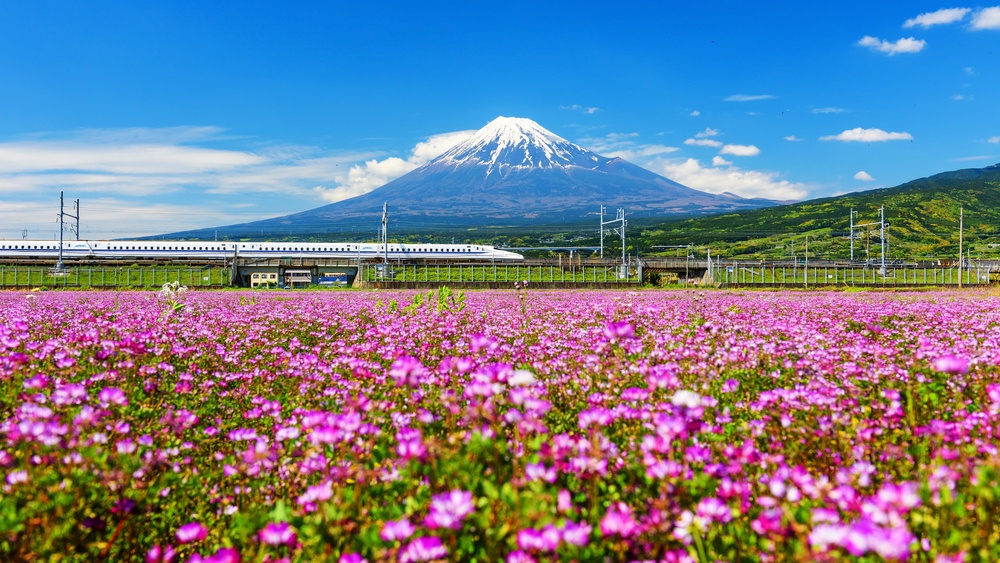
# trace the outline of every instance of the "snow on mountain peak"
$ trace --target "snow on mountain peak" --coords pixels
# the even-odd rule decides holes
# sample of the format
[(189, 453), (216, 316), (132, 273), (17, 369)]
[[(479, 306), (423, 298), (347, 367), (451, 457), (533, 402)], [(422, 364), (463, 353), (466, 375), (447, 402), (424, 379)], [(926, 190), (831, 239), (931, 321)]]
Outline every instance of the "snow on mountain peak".
[(487, 167), (487, 175), (497, 172), (504, 173), (506, 169), (541, 168), (555, 168), (573, 166), (594, 168), (605, 159), (554, 134), (530, 119), (500, 116), (496, 118), (465, 141), (450, 149), (430, 164), (439, 163), (453, 165), (478, 165)]

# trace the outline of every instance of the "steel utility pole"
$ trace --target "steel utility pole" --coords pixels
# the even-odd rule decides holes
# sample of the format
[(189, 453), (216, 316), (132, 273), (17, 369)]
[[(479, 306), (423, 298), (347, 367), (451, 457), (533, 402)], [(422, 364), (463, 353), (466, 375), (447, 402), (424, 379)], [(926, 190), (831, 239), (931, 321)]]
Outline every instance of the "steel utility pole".
[(55, 268), (58, 270), (64, 270), (65, 268), (63, 261), (63, 241), (64, 219), (67, 216), (76, 220), (76, 226), (77, 240), (79, 240), (79, 200), (76, 200), (76, 215), (70, 215), (64, 211), (64, 192), (60, 191), (60, 203), (59, 222), (60, 226), (59, 231), (59, 250), (57, 262)]
[(387, 227), (388, 219), (387, 202), (384, 202), (381, 226), (381, 237), (383, 245), (384, 255), (384, 260), (382, 276), (385, 279), (388, 269), (388, 246)]
[(603, 261), (603, 256), (604, 244), (603, 240), (604, 230), (604, 220), (605, 206), (601, 204), (600, 208), (599, 217), (600, 226), (599, 230), (600, 238), (600, 257)]
[(962, 289), (963, 256), (963, 230), (964, 208), (960, 207), (959, 252), (958, 279), (958, 287)]
[(854, 257), (854, 225), (853, 220), (855, 215), (855, 211), (852, 207), (850, 210), (850, 259), (853, 263)]
[(625, 274), (625, 278), (629, 277), (628, 267), (626, 261), (626, 228), (627, 222), (625, 218), (625, 213), (624, 209), (620, 209), (621, 228), (620, 232), (622, 245), (622, 263)]
[(880, 272), (883, 277), (886, 275), (885, 256), (885, 229), (884, 210), (884, 206), (880, 206), (880, 235), (881, 257), (881, 268)]
[(604, 225), (616, 224), (620, 225), (616, 232), (620, 234), (622, 245), (622, 264), (625, 265), (626, 253), (625, 239), (626, 237), (625, 231), (627, 224), (625, 217), (625, 211), (622, 207), (617, 210), (616, 219), (609, 221), (605, 221), (603, 220), (605, 208), (602, 204), (601, 209), (601, 258), (603, 258), (603, 243)]
[(808, 251), (808, 234), (805, 237), (805, 246), (804, 279), (804, 285), (807, 290), (808, 288), (808, 260), (809, 256)]
[(75, 202), (75, 215), (69, 216), (75, 219), (75, 227), (73, 230), (77, 241), (81, 240), (80, 239), (80, 212), (79, 210), (80, 200), (76, 198)]

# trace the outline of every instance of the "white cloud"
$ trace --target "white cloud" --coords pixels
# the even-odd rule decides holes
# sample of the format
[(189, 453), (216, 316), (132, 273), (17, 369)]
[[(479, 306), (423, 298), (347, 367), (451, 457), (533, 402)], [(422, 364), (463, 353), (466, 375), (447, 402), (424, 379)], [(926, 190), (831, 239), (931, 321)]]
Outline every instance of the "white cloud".
[(733, 163), (727, 160), (722, 157), (718, 155), (714, 157), (713, 156), (712, 165), (716, 167), (725, 166), (731, 166)]
[(960, 94), (956, 94), (951, 96), (951, 99), (955, 101), (961, 101), (965, 99), (965, 96)]
[(801, 183), (795, 183), (780, 179), (778, 173), (749, 170), (743, 170), (737, 167), (703, 167), (697, 159), (690, 158), (685, 160), (662, 160), (650, 163), (649, 168), (654, 171), (690, 187), (712, 193), (730, 192), (745, 197), (759, 197), (780, 200), (801, 200), (809, 193), (808, 187)]
[(704, 138), (716, 136), (720, 133), (717, 129), (707, 128), (703, 131), (695, 134), (695, 138)]
[(975, 156), (961, 157), (950, 159), (955, 162), (978, 161), (988, 160), (990, 161), (994, 161), (999, 157), (996, 155), (977, 155)]
[(578, 104), (574, 104), (569, 106), (560, 106), (560, 109), (567, 110), (576, 111), (580, 111), (586, 114), (590, 115), (600, 111), (600, 108), (594, 107), (582, 106)]
[(800, 142), (804, 140), (794, 135), (790, 135), (785, 137), (784, 136), (784, 140), (792, 142)]
[[(182, 230), (202, 228), (208, 225), (223, 225), (265, 219), (275, 215), (271, 209), (248, 209), (240, 203), (220, 202), (209, 207), (203, 202), (187, 204), (144, 200), (133, 196), (125, 197), (95, 197), (85, 193), (80, 197), (81, 239), (104, 239), (151, 235)], [(58, 193), (41, 193), (38, 198), (15, 200), (5, 199), (0, 206), (0, 234), (7, 238), (20, 238), (24, 229), (28, 238), (51, 239), (58, 238), (58, 223), (52, 219), (58, 210)], [(71, 237), (68, 225), (64, 236)]]
[(678, 148), (659, 144), (638, 144), (634, 141), (640, 134), (634, 133), (611, 133), (599, 138), (586, 138), (579, 141), (581, 145), (597, 153), (607, 157), (618, 157), (630, 161), (648, 157), (666, 154), (678, 151)]
[(26, 173), (44, 171), (99, 171), (117, 174), (177, 174), (215, 172), (263, 163), (261, 156), (244, 152), (163, 144), (139, 144), (131, 145), (119, 143), (96, 144), (79, 142), (32, 142), (0, 143), (0, 174)]
[(912, 37), (899, 39), (895, 43), (870, 36), (866, 36), (858, 41), (858, 45), (870, 48), (875, 51), (885, 53), (891, 56), (902, 53), (916, 53), (921, 51), (926, 45), (925, 40), (918, 40)]
[(717, 148), (722, 146), (724, 144), (722, 142), (710, 139), (701, 139), (689, 138), (684, 141), (685, 145), (710, 147)]
[(824, 107), (820, 108), (813, 108), (810, 113), (817, 114), (837, 114), (844, 113), (846, 110), (842, 108), (834, 107)]
[(753, 145), (743, 145), (727, 144), (721, 149), (719, 154), (727, 154), (737, 156), (757, 156), (760, 152), (759, 148)]
[(903, 25), (904, 28), (911, 28), (917, 26), (928, 28), (935, 25), (948, 24), (963, 20), (967, 14), (972, 10), (968, 8), (952, 8), (948, 9), (941, 9), (934, 12), (925, 13), (921, 14), (914, 18), (908, 19)]
[(963, 69), (965, 73), (971, 76), (975, 76), (975, 69), (972, 67), (966, 67)]
[(335, 202), (369, 192), (425, 164), (471, 136), (475, 131), (468, 130), (435, 135), (415, 145), (409, 158), (390, 157), (382, 160), (372, 159), (360, 164), (351, 166), (346, 176), (334, 176), (339, 185), (334, 188), (317, 190), (327, 202)]
[[(336, 201), (361, 195), (425, 163), (472, 134), (471, 130), (433, 136), (415, 145), (408, 158), (392, 157), (380, 159), (378, 153), (340, 152), (297, 146), (264, 146), (249, 150), (207, 148), (196, 143), (221, 140), (222, 130), (214, 127), (105, 130), (82, 131), (67, 135), (37, 134), (20, 140), (0, 142), (0, 197), (6, 199), (0, 207), (5, 217), (20, 202), (34, 201), (45, 217), (16, 214), (0, 220), (2, 229), (46, 231), (52, 222), (52, 201), (58, 202), (58, 191), (65, 191), (70, 198), (81, 198), (83, 221), (96, 232), (115, 232), (114, 237), (143, 235), (261, 219), (316, 206), (317, 201)], [(92, 205), (103, 201), (113, 219), (108, 227), (99, 225), (104, 216), (94, 212)], [(178, 210), (160, 225), (157, 218), (168, 209)], [(0, 236), (13, 236), (5, 230)]]
[(736, 95), (731, 95), (723, 99), (723, 101), (730, 102), (744, 102), (774, 99), (776, 96), (768, 94), (762, 95), (756, 95), (734, 94)]
[(701, 112), (697, 110), (693, 110), (690, 114), (690, 116), (695, 117), (700, 116), (701, 114)]
[(846, 130), (839, 134), (820, 137), (820, 141), (829, 141), (834, 140), (848, 142), (878, 142), (894, 140), (911, 140), (914, 138), (909, 133), (903, 132), (889, 132), (876, 128), (863, 129), (859, 127), (854, 129)]
[(866, 172), (862, 170), (856, 173), (853, 177), (857, 180), (866, 181), (870, 182), (875, 180), (871, 175)]
[(993, 29), (1000, 29), (1000, 6), (995, 6), (982, 9), (973, 16), (971, 24), (972, 29), (978, 30)]
[(988, 143), (1000, 143), (1000, 136), (995, 136), (988, 139), (987, 140)]
[(621, 149), (605, 153), (604, 156), (621, 158), (628, 161), (633, 161), (644, 158), (676, 152), (679, 148), (670, 146), (651, 144), (639, 145), (630, 149)]

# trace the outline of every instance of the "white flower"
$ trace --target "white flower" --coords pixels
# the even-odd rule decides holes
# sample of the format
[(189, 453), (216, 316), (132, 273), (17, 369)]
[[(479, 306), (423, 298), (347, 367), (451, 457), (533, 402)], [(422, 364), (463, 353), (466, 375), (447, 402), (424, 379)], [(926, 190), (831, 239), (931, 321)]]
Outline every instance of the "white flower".
[(693, 391), (683, 390), (679, 390), (672, 396), (671, 401), (674, 406), (683, 406), (689, 408), (695, 408), (700, 406), (701, 396)]
[(534, 374), (528, 370), (520, 369), (515, 371), (508, 379), (508, 384), (515, 387), (528, 386), (535, 384), (537, 380)]

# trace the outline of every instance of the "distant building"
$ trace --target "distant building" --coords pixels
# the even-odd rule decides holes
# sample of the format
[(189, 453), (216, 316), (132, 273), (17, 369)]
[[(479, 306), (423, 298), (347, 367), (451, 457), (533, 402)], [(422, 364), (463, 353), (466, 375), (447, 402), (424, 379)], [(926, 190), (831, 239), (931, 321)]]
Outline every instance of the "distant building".
[(252, 288), (274, 286), (278, 285), (278, 272), (255, 272), (251, 274), (250, 287)]
[(312, 284), (313, 280), (311, 270), (307, 269), (286, 269), (283, 276), (284, 286), (292, 288), (301, 287), (306, 287)]

